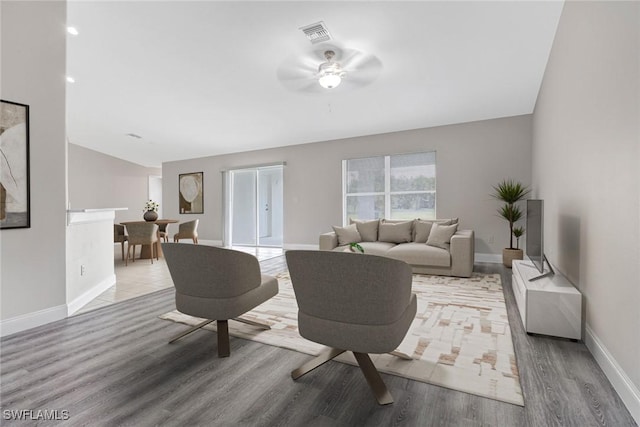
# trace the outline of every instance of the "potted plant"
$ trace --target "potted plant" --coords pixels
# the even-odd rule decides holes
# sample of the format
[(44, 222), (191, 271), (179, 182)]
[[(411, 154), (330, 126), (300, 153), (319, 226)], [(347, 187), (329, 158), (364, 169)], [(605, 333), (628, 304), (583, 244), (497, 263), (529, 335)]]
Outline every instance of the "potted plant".
[[(493, 197), (505, 203), (498, 211), (500, 216), (509, 222), (509, 247), (503, 249), (503, 264), (511, 269), (513, 259), (523, 259), (523, 251), (518, 247), (514, 248), (513, 244), (514, 232), (514, 224), (522, 218), (523, 212), (521, 208), (516, 203), (526, 197), (529, 193), (530, 189), (518, 182), (509, 179), (501, 182), (496, 186), (493, 187), (494, 189)], [(516, 227), (520, 233), (520, 227)], [(522, 228), (522, 233), (525, 231)]]
[(157, 220), (158, 216), (157, 212), (159, 205), (158, 203), (151, 200), (147, 201), (146, 203), (143, 211), (144, 213), (143, 217), (145, 221), (152, 222)]

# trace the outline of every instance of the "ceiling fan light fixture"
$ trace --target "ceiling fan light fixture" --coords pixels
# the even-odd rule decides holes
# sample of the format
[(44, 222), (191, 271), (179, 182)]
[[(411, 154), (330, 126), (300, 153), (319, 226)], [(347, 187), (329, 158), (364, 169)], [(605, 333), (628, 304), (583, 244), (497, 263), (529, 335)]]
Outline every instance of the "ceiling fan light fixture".
[(340, 64), (331, 60), (335, 56), (335, 52), (328, 50), (323, 54), (328, 61), (321, 64), (318, 68), (318, 82), (323, 88), (330, 89), (337, 87), (340, 83), (345, 74), (345, 73), (342, 69)]
[(342, 79), (340, 75), (331, 73), (329, 73), (321, 76), (318, 80), (319, 83), (323, 88), (330, 89), (337, 87), (341, 82)]

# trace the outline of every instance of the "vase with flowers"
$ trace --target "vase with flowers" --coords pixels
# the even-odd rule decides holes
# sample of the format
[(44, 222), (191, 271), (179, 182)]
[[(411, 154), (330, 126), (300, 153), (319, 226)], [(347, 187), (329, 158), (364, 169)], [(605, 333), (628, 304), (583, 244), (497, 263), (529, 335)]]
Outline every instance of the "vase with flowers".
[(147, 201), (146, 203), (143, 211), (144, 213), (143, 217), (145, 221), (152, 222), (157, 220), (158, 218), (158, 214), (157, 212), (159, 205), (158, 203), (151, 200)]

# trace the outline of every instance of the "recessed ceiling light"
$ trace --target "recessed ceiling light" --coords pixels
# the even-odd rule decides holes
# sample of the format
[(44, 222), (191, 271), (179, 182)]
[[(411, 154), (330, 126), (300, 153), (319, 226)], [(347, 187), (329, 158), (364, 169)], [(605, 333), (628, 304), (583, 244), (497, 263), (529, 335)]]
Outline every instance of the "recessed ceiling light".
[(66, 79), (67, 82), (70, 83), (75, 83), (75, 79), (72, 77), (71, 76), (67, 76)]
[(72, 35), (77, 36), (79, 33), (77, 29), (74, 27), (71, 26), (67, 27), (67, 32)]

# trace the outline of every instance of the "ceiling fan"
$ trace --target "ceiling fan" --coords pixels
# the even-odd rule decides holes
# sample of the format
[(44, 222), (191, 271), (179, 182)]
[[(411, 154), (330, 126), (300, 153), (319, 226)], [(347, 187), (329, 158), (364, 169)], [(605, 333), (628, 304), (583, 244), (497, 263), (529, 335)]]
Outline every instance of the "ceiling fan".
[(314, 93), (327, 92), (339, 86), (344, 90), (361, 88), (375, 81), (382, 68), (382, 62), (374, 55), (364, 53), (358, 50), (323, 44), (307, 54), (289, 56), (278, 68), (277, 75), (280, 82), (288, 89), (293, 91)]

